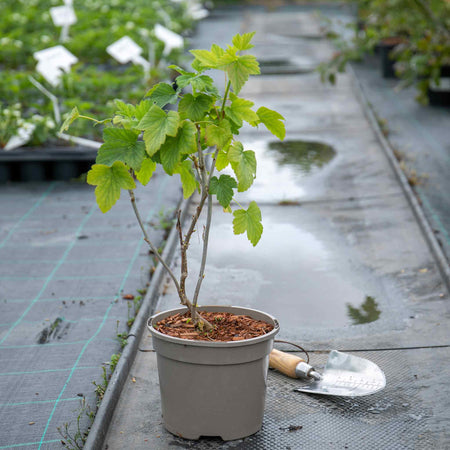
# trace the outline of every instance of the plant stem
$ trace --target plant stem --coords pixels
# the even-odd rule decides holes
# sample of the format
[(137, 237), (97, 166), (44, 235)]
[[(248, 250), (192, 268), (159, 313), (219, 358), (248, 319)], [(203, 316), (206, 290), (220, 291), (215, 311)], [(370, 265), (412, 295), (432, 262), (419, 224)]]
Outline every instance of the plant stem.
[(203, 247), (201, 264), (198, 278), (196, 288), (194, 293), (193, 302), (194, 307), (198, 306), (197, 305), (199, 292), (201, 287), (202, 282), (204, 278), (204, 273), (206, 264), (209, 236), (212, 218), (212, 196), (209, 192), (209, 187), (211, 178), (215, 168), (215, 165), (219, 150), (217, 147), (211, 164), (211, 166), (207, 186), (208, 191), (207, 192), (208, 203), (207, 208), (207, 217), (206, 224), (203, 236)]
[(144, 240), (150, 247), (155, 256), (158, 260), (164, 267), (173, 281), (179, 294), (180, 294), (180, 286), (176, 277), (168, 265), (161, 256), (158, 251), (154, 244), (150, 241), (149, 237), (142, 220), (138, 209), (136, 203), (135, 195), (133, 190), (128, 190), (130, 196), (130, 200), (135, 214), (143, 234)]
[[(231, 85), (231, 81), (228, 81), (224, 95), (223, 101), (221, 109), (221, 116), (223, 115), (224, 110), (226, 102)], [(222, 117), (220, 117), (221, 120)]]
[[(136, 204), (136, 199), (133, 190), (128, 190), (130, 196), (130, 200), (135, 214), (143, 234), (144, 240), (150, 247), (155, 256), (164, 267), (174, 283), (181, 303), (189, 309), (192, 319), (195, 324), (201, 324), (200, 326), (204, 328), (208, 331), (214, 327), (206, 320), (201, 317), (197, 311), (195, 306), (190, 302), (186, 295), (185, 291), (181, 289), (180, 285), (175, 275), (166, 262), (161, 256), (156, 248), (149, 238), (149, 237), (142, 220)], [(181, 227), (181, 222), (180, 225), (179, 231), (182, 240)]]

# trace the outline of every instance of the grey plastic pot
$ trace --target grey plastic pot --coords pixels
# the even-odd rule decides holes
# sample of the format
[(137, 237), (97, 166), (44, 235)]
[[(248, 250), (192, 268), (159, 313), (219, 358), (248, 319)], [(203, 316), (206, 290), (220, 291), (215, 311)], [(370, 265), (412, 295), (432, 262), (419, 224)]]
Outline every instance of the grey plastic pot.
[(158, 313), (149, 319), (148, 326), (153, 338), (153, 346), (156, 351), (161, 395), (161, 405), (164, 424), (167, 430), (176, 435), (189, 439), (198, 439), (202, 436), (218, 436), (225, 440), (239, 439), (255, 433), (261, 429), (263, 419), (269, 358), (275, 336), (279, 330), (278, 321), (268, 314), (252, 309), (228, 306), (204, 306), (199, 311), (229, 312), (234, 314), (247, 315), (258, 320), (263, 320), (273, 325), (274, 329), (266, 335), (242, 341), (219, 342), (186, 340), (165, 335), (157, 331), (153, 325), (167, 316), (186, 311), (185, 307)]

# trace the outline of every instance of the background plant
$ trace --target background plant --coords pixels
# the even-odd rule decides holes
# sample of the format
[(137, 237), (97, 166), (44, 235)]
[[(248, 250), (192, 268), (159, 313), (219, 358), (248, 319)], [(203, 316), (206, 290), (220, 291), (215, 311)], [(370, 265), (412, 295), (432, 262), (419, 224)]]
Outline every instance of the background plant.
[(346, 64), (350, 61), (361, 60), (365, 54), (374, 52), (378, 45), (385, 41), (394, 39), (398, 45), (391, 53), (391, 58), (397, 61), (396, 72), (401, 80), (400, 87), (416, 84), (419, 92), (417, 99), (426, 104), (426, 95), (431, 83), (439, 84), (442, 66), (450, 64), (450, 3), (442, 0), (359, 0), (356, 20), (349, 26), (353, 29), (353, 38), (345, 39), (334, 33), (329, 33), (338, 49), (331, 60), (319, 66), (318, 70), (323, 81), (335, 82), (337, 74), (345, 70)]
[[(257, 164), (255, 152), (245, 148), (237, 137), (245, 121), (253, 127), (264, 124), (268, 130), (280, 139), (284, 139), (285, 134), (284, 119), (280, 114), (263, 106), (254, 111), (254, 103), (238, 96), (249, 76), (260, 74), (259, 65), (254, 55), (242, 53), (254, 47), (251, 42), (254, 32), (234, 36), (231, 45), (225, 49), (213, 44), (210, 50), (192, 50), (193, 59), (191, 72), (176, 66), (170, 66), (180, 74), (176, 79), (176, 91), (170, 83), (159, 83), (151, 89), (143, 100), (136, 105), (115, 101), (116, 111), (113, 117), (102, 121), (91, 119), (96, 123), (108, 123), (103, 132), (104, 143), (98, 151), (96, 162), (88, 173), (87, 182), (96, 186), (95, 193), (98, 205), (103, 212), (108, 212), (120, 197), (122, 190), (127, 190), (136, 216), (146, 241), (155, 255), (168, 272), (176, 287), (181, 304), (187, 306), (194, 322), (201, 327), (211, 328), (197, 313), (198, 296), (204, 276), (214, 197), (225, 211), (233, 214), (233, 230), (235, 234), (246, 234), (252, 244), (256, 246), (262, 235), (261, 211), (253, 200), (246, 209), (235, 200), (235, 194), (248, 190), (255, 180)], [(186, 231), (182, 231), (181, 212), (176, 213), (181, 255), (181, 272), (177, 278), (150, 240), (135, 201), (136, 182), (146, 185), (150, 182), (158, 164), (169, 176), (178, 175), (182, 186), (184, 198), (189, 198), (197, 191), (199, 195), (199, 202)], [(195, 290), (192, 296), (188, 296), (186, 289), (188, 270), (187, 252), (200, 216), (206, 206), (206, 223), (203, 235), (203, 253)], [(223, 71), (226, 79), (224, 93), (220, 93), (212, 78), (205, 73), (212, 69)], [(82, 117), (76, 107), (63, 125), (62, 130), (66, 129), (75, 119)], [(214, 175), (216, 171), (225, 173)]]
[[(188, 12), (186, 2), (173, 2), (162, 0), (135, 0), (131, 2), (124, 0), (97, 0), (75, 1), (74, 5), (77, 21), (69, 30), (71, 39), (63, 45), (78, 58), (79, 62), (73, 66), (71, 72), (65, 75), (60, 86), (53, 88), (35, 71), (36, 61), (33, 57), (34, 52), (60, 44), (60, 28), (53, 25), (49, 11), (50, 7), (63, 5), (62, 0), (3, 0), (0, 18), (0, 68), (2, 75), (0, 86), (0, 101), (7, 107), (20, 102), (23, 118), (27, 119), (37, 114), (54, 119), (51, 101), (31, 84), (28, 77), (33, 76), (60, 99), (62, 114), (69, 112), (75, 104), (95, 115), (110, 115), (114, 113), (114, 106), (108, 99), (121, 98), (125, 101), (135, 103), (156, 82), (170, 78), (171, 74), (162, 63), (164, 44), (155, 37), (152, 30), (155, 24), (159, 23), (180, 34), (186, 35), (195, 23)], [(150, 77), (146, 80), (141, 67), (130, 64), (122, 66), (107, 54), (106, 47), (125, 35), (130, 36), (143, 50), (143, 57), (152, 61)], [(101, 139), (101, 130), (79, 123), (77, 133), (95, 139)], [(173, 50), (168, 56), (173, 61), (182, 62), (182, 50)], [(33, 145), (42, 143), (49, 137), (41, 134), (41, 140), (34, 140)]]

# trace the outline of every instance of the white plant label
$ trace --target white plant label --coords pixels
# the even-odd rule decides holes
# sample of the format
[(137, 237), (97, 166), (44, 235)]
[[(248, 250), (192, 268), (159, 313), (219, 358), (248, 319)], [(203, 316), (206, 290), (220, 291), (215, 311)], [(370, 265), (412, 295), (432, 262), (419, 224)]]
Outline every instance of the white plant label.
[(77, 20), (74, 10), (72, 6), (66, 4), (66, 5), (54, 7), (50, 8), (50, 14), (52, 18), (53, 22), (55, 26), (69, 26), (74, 24)]
[(123, 64), (127, 63), (136, 59), (140, 56), (142, 52), (142, 48), (137, 44), (128, 36), (125, 36), (120, 39), (107, 47), (106, 51), (109, 54), (120, 63)]
[(22, 146), (26, 144), (31, 138), (35, 129), (35, 124), (28, 123), (22, 127), (17, 130), (17, 135), (12, 136), (7, 143), (3, 149), (4, 151), (8, 151), (13, 150)]
[(51, 85), (55, 87), (59, 84), (60, 78), (63, 72), (69, 72), (72, 64), (73, 65), (79, 60), (62, 45), (57, 46), (51, 47), (34, 53), (33, 56), (38, 62), (36, 69)]
[(209, 16), (209, 11), (201, 6), (200, 4), (196, 3), (192, 4), (189, 4), (188, 11), (191, 16), (194, 20), (201, 20)]
[(184, 41), (183, 37), (176, 33), (159, 24), (156, 24), (154, 29), (156, 37), (160, 40), (165, 44), (164, 54), (167, 55), (173, 49), (178, 48), (182, 48), (184, 45)]

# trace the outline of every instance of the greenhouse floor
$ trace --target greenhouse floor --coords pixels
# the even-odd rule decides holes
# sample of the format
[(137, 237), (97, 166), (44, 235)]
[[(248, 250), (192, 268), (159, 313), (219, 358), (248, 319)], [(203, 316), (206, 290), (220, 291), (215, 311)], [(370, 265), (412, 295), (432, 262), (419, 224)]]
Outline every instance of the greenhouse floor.
[[(236, 31), (255, 31), (255, 51), (262, 60), (263, 76), (252, 78), (242, 93), (243, 97), (277, 110), (287, 118), (287, 141), (314, 141), (332, 147), (320, 157), (313, 163), (271, 144), (273, 139), (263, 131), (246, 130), (241, 136), (246, 147), (257, 152), (259, 174), (250, 197), (262, 205), (264, 232), (261, 242), (253, 249), (244, 238), (233, 236), (229, 217), (216, 208), (213, 225), (207, 272), (203, 288), (203, 302), (241, 305), (266, 311), (278, 318), (281, 328), (278, 338), (299, 344), (310, 350), (311, 362), (322, 369), (329, 349), (338, 349), (368, 358), (378, 364), (386, 374), (387, 387), (372, 396), (353, 399), (302, 394), (292, 390), (301, 383), (269, 370), (265, 416), (262, 431), (239, 441), (224, 442), (217, 438), (203, 438), (199, 441), (186, 441), (165, 431), (161, 417), (156, 359), (148, 331), (144, 334), (104, 442), (104, 449), (232, 448), (249, 449), (432, 449), (449, 447), (450, 394), (448, 360), (450, 356), (448, 270), (430, 249), (428, 236), (410, 205), (411, 191), (399, 177), (369, 117), (357, 83), (351, 73), (341, 76), (336, 87), (325, 86), (308, 69), (334, 52), (331, 45), (325, 40), (310, 13), (290, 7), (269, 12), (258, 9), (223, 10), (201, 23), (193, 47), (206, 48), (212, 40), (226, 43)], [(163, 286), (153, 310), (158, 311), (179, 305), (175, 293), (168, 284)], [(200, 248), (193, 245), (194, 266), (199, 262)], [(280, 74), (273, 69), (278, 64)]]
[[(434, 236), (425, 225), (412, 195), (379, 131), (360, 87), (373, 75), (357, 70), (340, 76), (336, 87), (323, 85), (311, 68), (334, 53), (331, 44), (325, 39), (310, 8), (288, 6), (266, 12), (262, 7), (218, 9), (199, 25), (191, 46), (205, 49), (213, 42), (225, 46), (236, 32), (256, 31), (253, 50), (262, 62), (262, 76), (252, 78), (240, 95), (278, 111), (286, 117), (288, 147), (279, 147), (265, 130), (244, 129), (240, 137), (246, 148), (257, 151), (258, 176), (249, 196), (262, 206), (264, 236), (254, 249), (243, 236), (233, 236), (230, 217), (216, 207), (206, 276), (202, 294), (203, 302), (241, 305), (263, 310), (277, 317), (282, 329), (276, 338), (300, 344), (310, 352), (311, 361), (320, 371), (331, 348), (371, 359), (386, 373), (387, 388), (371, 396), (356, 399), (309, 395), (292, 391), (300, 383), (269, 370), (265, 415), (262, 430), (246, 439), (228, 442), (212, 437), (190, 442), (165, 431), (161, 415), (156, 357), (149, 334), (144, 328), (136, 356), (120, 366), (126, 381), (115, 409), (102, 404), (85, 448), (98, 450), (193, 448), (202, 449), (442, 449), (450, 447), (450, 400), (449, 371), (450, 346), (449, 269)], [(97, 210), (92, 188), (83, 184), (57, 182), (0, 185), (0, 310), (2, 317), (0, 328), (0, 448), (55, 449), (63, 447), (57, 428), (69, 422), (73, 429), (80, 414), (82, 430), (89, 422), (80, 402), (95, 406), (94, 382), (101, 383), (102, 365), (121, 350), (116, 335), (124, 330), (131, 303), (122, 297), (146, 288), (151, 262), (125, 198), (105, 217)], [(163, 239), (164, 217), (177, 205), (181, 194), (169, 179), (161, 174), (155, 191), (138, 193), (146, 220), (158, 226), (153, 235), (160, 244)], [(150, 284), (152, 312), (179, 305), (170, 283)], [(403, 128), (399, 125), (395, 132), (412, 140), (419, 127)], [(199, 239), (192, 239), (194, 266), (199, 265)], [(324, 12), (344, 19), (349, 11), (331, 7)], [(449, 130), (445, 122), (439, 121), (441, 137)], [(370, 83), (367, 97), (376, 96), (376, 86)]]

